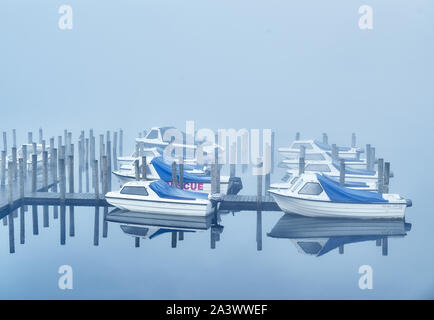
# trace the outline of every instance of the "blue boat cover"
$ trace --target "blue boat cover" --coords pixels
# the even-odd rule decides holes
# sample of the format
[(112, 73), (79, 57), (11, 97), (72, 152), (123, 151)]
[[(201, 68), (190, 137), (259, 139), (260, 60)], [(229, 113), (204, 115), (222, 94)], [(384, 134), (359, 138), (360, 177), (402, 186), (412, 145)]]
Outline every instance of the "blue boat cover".
[(384, 203), (389, 201), (384, 199), (380, 193), (373, 192), (369, 191), (349, 189), (341, 186), (327, 176), (319, 174), (316, 174), (318, 180), (321, 185), (331, 201), (335, 202), (346, 203)]
[(208, 193), (202, 193), (183, 190), (169, 185), (163, 180), (158, 180), (153, 182), (148, 186), (161, 198), (183, 200), (208, 199)]
[[(319, 148), (323, 150), (330, 151), (332, 150), (331, 146), (322, 142), (318, 140), (315, 140), (314, 142)], [(338, 151), (349, 151), (352, 149), (348, 147), (339, 147), (339, 146), (337, 147)]]
[[(164, 161), (162, 157), (155, 157), (151, 162), (161, 179), (165, 181), (172, 181), (172, 170), (171, 165)], [(211, 183), (211, 178), (209, 175), (193, 173), (185, 172), (184, 170), (184, 183)], [(179, 182), (179, 166), (177, 166), (177, 179)]]
[[(376, 175), (376, 171), (374, 170), (359, 169), (349, 168), (345, 167), (345, 174), (362, 175), (367, 175), (372, 176)], [(334, 161), (333, 162), (333, 166), (338, 170), (340, 170), (340, 165), (338, 162)]]
[[(359, 188), (368, 187), (367, 183), (363, 182), (354, 182), (346, 181), (344, 185), (346, 187), (355, 188)], [(340, 184), (340, 183), (339, 179), (328, 176), (327, 176), (328, 178), (338, 184)]]

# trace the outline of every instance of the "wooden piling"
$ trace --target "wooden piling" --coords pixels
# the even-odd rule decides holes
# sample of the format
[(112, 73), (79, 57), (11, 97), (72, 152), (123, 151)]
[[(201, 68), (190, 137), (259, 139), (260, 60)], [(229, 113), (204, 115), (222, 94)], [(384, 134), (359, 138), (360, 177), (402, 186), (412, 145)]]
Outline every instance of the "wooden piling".
[(173, 161), (171, 166), (172, 178), (172, 186), (176, 188), (177, 188), (177, 183), (178, 185), (177, 178), (177, 166), (175, 161)]
[[(58, 189), (57, 185), (58, 179), (58, 151), (55, 147), (52, 150), (52, 165), (51, 169), (52, 185), (53, 183), (52, 190), (53, 192), (57, 193)], [(54, 205), (56, 206), (53, 206), (53, 217), (54, 219), (58, 219), (58, 206)]]
[(17, 161), (17, 149), (16, 147), (12, 147), (12, 158), (13, 168), (12, 166), (13, 174), (13, 180), (16, 181), (17, 181), (18, 176), (17, 173), (18, 164)]
[(88, 193), (90, 188), (90, 184), (89, 169), (89, 140), (87, 137), (85, 140), (85, 166), (86, 192)]
[(120, 129), (119, 134), (119, 156), (123, 156), (123, 131), (124, 130)]
[(296, 132), (295, 140), (298, 141), (300, 140), (300, 132)]
[[(107, 192), (111, 190), (111, 185), (112, 187), (111, 181), (112, 163), (112, 157), (111, 142), (109, 139), (107, 142), (107, 150), (106, 154), (107, 160), (107, 180), (108, 188)], [(108, 138), (110, 134), (108, 130)]]
[(25, 144), (23, 145), (22, 146), (22, 156), (24, 164), (24, 175), (25, 179), (27, 177), (28, 165), (28, 158), (27, 145)]
[(39, 128), (39, 144), (42, 144), (43, 138), (43, 132), (42, 128)]
[(8, 148), (7, 147), (7, 133), (5, 132), (3, 132), (3, 150), (7, 152)]
[[(261, 210), (262, 200), (262, 187), (263, 189), (262, 182), (263, 178), (262, 173), (258, 172), (260, 171), (258, 169), (257, 180), (257, 210)], [(264, 166), (264, 163), (261, 163), (261, 158), (258, 158), (257, 161), (258, 167), (260, 166)]]
[[(24, 198), (24, 159), (20, 157), (19, 162), (19, 184), (20, 196), (21, 202)], [(24, 244), (25, 242), (25, 206), (21, 203), (20, 210), (20, 244)]]
[[(102, 159), (103, 182), (103, 193), (104, 197), (105, 195), (108, 191), (108, 187), (107, 166), (107, 156), (103, 156)], [(106, 217), (108, 213), (108, 206), (104, 206), (103, 213), (103, 238), (106, 238), (107, 236), (107, 232), (108, 224), (106, 220)]]
[(60, 242), (63, 246), (66, 242), (66, 209), (65, 205), (66, 191), (66, 180), (65, 159), (60, 157), (59, 157), (58, 162), (59, 172), (60, 200), (61, 203), (60, 208)]
[(340, 186), (345, 186), (345, 162), (342, 158), (340, 161)]
[(261, 210), (257, 210), (256, 223), (256, 237), (257, 251), (262, 251), (262, 212)]
[(5, 186), (6, 182), (6, 151), (2, 150), (4, 151), (1, 151), (1, 186)]
[(303, 174), (305, 171), (305, 159), (304, 157), (300, 157), (299, 160), (299, 175)]
[(236, 176), (236, 168), (237, 156), (236, 151), (237, 153), (237, 147), (236, 143), (232, 143), (230, 147), (230, 154), (229, 158), (230, 168), (230, 177), (232, 178)]
[(384, 184), (383, 189), (384, 193), (389, 193), (390, 174), (390, 162), (385, 162), (384, 165)]
[[(32, 192), (36, 192), (37, 190), (37, 154), (33, 153), (32, 156), (32, 189), (31, 187)], [(39, 233), (38, 230), (39, 229), (38, 224), (38, 218), (37, 207), (36, 205), (32, 205), (32, 214), (33, 230), (33, 234), (36, 235)]]
[(14, 165), (12, 162), (8, 162), (8, 194), (9, 212), (8, 216), (9, 236), (9, 243), (10, 253), (14, 253), (15, 251), (14, 227), (13, 206), (13, 173)]
[(375, 170), (376, 157), (375, 152), (375, 147), (371, 147), (371, 163), (370, 161), (371, 165), (370, 170)]
[(339, 157), (339, 154), (338, 149), (336, 144), (332, 144), (332, 158), (334, 161), (338, 161)]
[(356, 134), (354, 133), (352, 133), (351, 146), (353, 148), (357, 147), (356, 146)]
[(17, 147), (17, 143), (16, 140), (17, 142), (16, 135), (16, 129), (14, 129), (12, 130), (13, 142), (13, 147), (17, 148), (15, 147)]
[(176, 248), (177, 244), (177, 232), (173, 231), (175, 232), (171, 232), (171, 246), (172, 248)]
[(146, 156), (142, 156), (142, 180), (146, 181), (147, 179), (146, 168), (147, 170), (147, 161)]
[(139, 160), (136, 159), (134, 162), (135, 173), (135, 177), (136, 181), (139, 181), (140, 179), (139, 161)]
[(339, 254), (344, 254), (344, 245), (340, 245), (339, 248)]
[(113, 135), (113, 166), (114, 170), (117, 170), (118, 166), (117, 155), (117, 151), (118, 137), (118, 133), (116, 130)]
[(99, 186), (98, 175), (99, 177), (98, 170), (98, 160), (94, 160), (94, 163), (92, 167), (93, 180), (94, 182), (93, 186), (95, 194), (95, 198), (98, 199), (99, 199)]
[(328, 145), (328, 137), (327, 133), (323, 133), (323, 143), (327, 145)]
[(371, 170), (371, 144), (366, 144), (366, 168), (367, 170)]
[(183, 157), (180, 157), (178, 167), (179, 165), (179, 185), (180, 189), (184, 189), (184, 162)]
[(383, 256), (387, 256), (388, 254), (388, 238), (386, 235), (382, 240), (382, 254)]
[(381, 157), (379, 160), (378, 158), (378, 173), (377, 171), (378, 177), (378, 191), (379, 193), (383, 193), (384, 191), (384, 161)]
[[(43, 151), (42, 155), (42, 159), (43, 165), (42, 163), (43, 171), (43, 190), (44, 192), (48, 192), (48, 153), (47, 151)], [(49, 213), (48, 206), (44, 204), (43, 209), (43, 227), (48, 227), (49, 225)]]
[[(220, 173), (219, 156), (219, 149), (217, 146), (215, 149), (214, 155), (215, 153), (215, 179), (216, 193), (220, 193)], [(216, 140), (217, 142), (217, 137)]]
[(28, 144), (32, 144), (33, 142), (33, 134), (32, 132), (28, 132), (27, 138), (28, 136), (27, 142)]
[(81, 193), (82, 193), (83, 173), (83, 160), (84, 156), (83, 155), (83, 142), (80, 136), (80, 140), (78, 142), (78, 164), (79, 168), (78, 175), (78, 192)]
[[(73, 194), (74, 192), (74, 158), (72, 150), (73, 150), (73, 144), (71, 144), (71, 150), (70, 148), (71, 153), (68, 157), (68, 172), (69, 190), (68, 188), (69, 193)], [(69, 206), (69, 214), (70, 212), (69, 219), (69, 234), (72, 238), (75, 234), (75, 213), (74, 206), (70, 205), (72, 206)]]

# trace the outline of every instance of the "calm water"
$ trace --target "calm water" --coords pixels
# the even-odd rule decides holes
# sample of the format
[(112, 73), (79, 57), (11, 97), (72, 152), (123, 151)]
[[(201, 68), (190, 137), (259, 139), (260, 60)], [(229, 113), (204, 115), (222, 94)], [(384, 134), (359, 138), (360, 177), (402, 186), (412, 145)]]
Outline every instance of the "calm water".
[[(75, 207), (74, 237), (69, 236), (69, 207), (66, 208), (66, 243), (61, 245), (60, 219), (53, 219), (53, 208), (49, 208), (49, 227), (43, 227), (43, 208), (38, 206), (39, 235), (32, 235), (32, 211), (30, 206), (25, 217), (25, 244), (19, 244), (19, 218), (15, 218), (16, 253), (9, 254), (8, 226), (0, 225), (0, 252), (3, 263), (0, 278), (0, 298), (58, 298), (63, 299), (86, 298), (160, 299), (193, 298), (361, 298), (433, 298), (434, 292), (432, 240), (432, 217), (414, 198), (415, 206), (407, 209), (406, 221), (319, 220), (275, 212), (247, 212), (223, 213), (208, 219), (185, 219), (148, 215), (142, 221), (144, 229), (126, 230), (131, 233), (141, 230), (149, 235), (161, 228), (156, 234), (141, 240), (137, 248), (135, 238), (121, 229), (122, 223), (108, 221), (104, 226), (104, 210), (100, 207), (98, 223), (95, 228), (95, 208)], [(71, 265), (73, 272), (73, 290), (58, 289), (58, 268), (62, 265)], [(360, 290), (358, 284), (360, 276), (358, 270), (361, 265), (370, 265), (373, 270), (373, 290)], [(172, 231), (186, 228), (182, 239), (173, 243)], [(377, 245), (377, 239), (381, 239), (385, 234), (389, 235), (386, 248)], [(242, 192), (252, 193), (255, 185), (250, 183)], [(344, 243), (343, 254), (338, 251)]]

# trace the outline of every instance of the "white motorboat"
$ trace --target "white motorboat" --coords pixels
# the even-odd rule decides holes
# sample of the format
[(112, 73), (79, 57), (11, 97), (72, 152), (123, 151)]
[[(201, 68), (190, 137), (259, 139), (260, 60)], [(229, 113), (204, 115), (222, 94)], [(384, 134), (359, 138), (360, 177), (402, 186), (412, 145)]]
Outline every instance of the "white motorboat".
[[(378, 181), (378, 172), (374, 170), (360, 169), (350, 168), (345, 165), (345, 182), (359, 182), (370, 183)], [(306, 173), (322, 173), (334, 179), (339, 179), (340, 175), (340, 164), (336, 162), (327, 163), (326, 161), (321, 163), (310, 163), (306, 164), (304, 169)], [(295, 176), (299, 172), (299, 168), (291, 168), (286, 171), (291, 173)], [(390, 177), (393, 177), (393, 174), (390, 174)]]
[[(211, 178), (205, 166), (184, 164), (184, 184), (183, 189), (189, 191), (194, 191), (198, 192), (211, 193)], [(172, 169), (171, 164), (165, 162), (162, 157), (155, 157), (147, 164), (146, 168), (147, 180), (156, 180), (161, 179), (165, 181), (170, 185), (172, 184)], [(119, 178), (121, 185), (127, 182), (135, 180), (135, 170), (134, 165), (123, 166), (120, 170), (113, 171), (114, 175)], [(230, 180), (229, 176), (220, 176), (220, 192), (226, 194), (228, 190)], [(177, 168), (177, 182), (180, 178), (179, 173), (179, 165)]]
[[(322, 154), (325, 152), (331, 152), (333, 148), (329, 145), (317, 140), (296, 140), (288, 147), (284, 147), (278, 148), (278, 152), (283, 156), (289, 159), (297, 159), (299, 155), (301, 146), (304, 146), (306, 154)], [(363, 153), (363, 149), (355, 147), (338, 147), (338, 156), (344, 159), (360, 159), (360, 153)]]
[[(290, 189), (297, 181), (299, 177), (297, 170), (287, 170), (286, 174), (282, 177), (281, 182), (273, 183), (270, 186), (270, 188), (277, 189)], [(358, 190), (374, 191), (378, 191), (378, 182), (374, 180), (370, 180), (365, 182), (359, 182), (349, 181), (346, 179), (344, 186), (345, 187)], [(329, 176), (329, 178), (337, 184), (341, 184), (339, 178), (335, 178)]]
[[(175, 143), (164, 135), (168, 132), (171, 132), (167, 130), (174, 130), (177, 128), (167, 126), (169, 127), (152, 127), (150, 131), (142, 138), (136, 138), (136, 142), (140, 143), (146, 148), (156, 148), (162, 155), (165, 148), (170, 144), (175, 148), (190, 149), (197, 150), (197, 144), (186, 144), (187, 141), (185, 132), (180, 131), (183, 137), (183, 143)], [(213, 153), (216, 147), (222, 150), (222, 148), (216, 144), (203, 145), (203, 153)]]
[(118, 208), (131, 211), (164, 214), (170, 214), (200, 216), (211, 214), (215, 210), (218, 203), (208, 198), (208, 194), (183, 190), (170, 186), (165, 182), (160, 179), (155, 181), (135, 181), (126, 183), (119, 191), (113, 192), (108, 192), (105, 196), (108, 203)]
[(366, 219), (316, 218), (287, 213), (286, 212), (267, 235), (272, 238), (283, 239), (290, 239), (300, 253), (318, 257), (323, 255), (339, 247), (349, 244), (370, 241), (382, 240), (386, 237), (400, 238), (405, 237), (408, 231), (411, 230), (411, 223), (406, 223), (404, 219)]
[(289, 213), (295, 213), (307, 216), (318, 217), (366, 218), (403, 218), (407, 206), (411, 206), (411, 201), (404, 199), (396, 194), (382, 194), (368, 191), (351, 189), (339, 186), (337, 183), (326, 176), (321, 174), (310, 174), (306, 173), (301, 175), (296, 183), (289, 189), (272, 189), (268, 190), (283, 211)]

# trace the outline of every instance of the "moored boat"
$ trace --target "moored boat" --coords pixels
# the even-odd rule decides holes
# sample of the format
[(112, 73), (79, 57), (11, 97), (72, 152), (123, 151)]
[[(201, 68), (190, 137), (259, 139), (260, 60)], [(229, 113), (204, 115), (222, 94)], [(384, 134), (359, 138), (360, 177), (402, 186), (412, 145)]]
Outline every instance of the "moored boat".
[(368, 191), (351, 189), (341, 186), (327, 176), (320, 174), (312, 174), (306, 173), (301, 175), (296, 183), (289, 189), (270, 189), (269, 191), (279, 206), (284, 212), (301, 214), (306, 216), (319, 217), (366, 218), (403, 218), (407, 205), (411, 205), (410, 201), (403, 198), (396, 194), (382, 194)]

